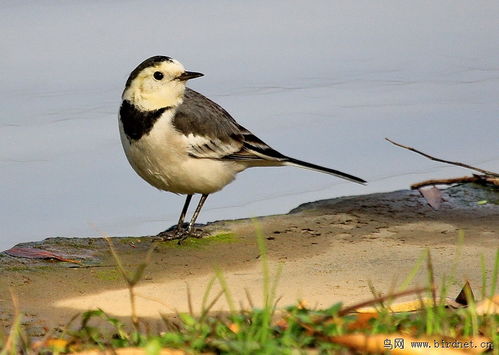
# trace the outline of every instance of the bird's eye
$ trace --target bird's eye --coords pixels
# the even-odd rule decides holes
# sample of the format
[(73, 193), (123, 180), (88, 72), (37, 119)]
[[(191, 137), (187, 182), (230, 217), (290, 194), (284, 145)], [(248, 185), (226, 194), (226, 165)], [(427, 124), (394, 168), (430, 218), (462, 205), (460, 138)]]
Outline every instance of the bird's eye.
[(161, 72), (158, 71), (154, 72), (153, 77), (157, 80), (162, 80), (164, 76), (165, 75)]

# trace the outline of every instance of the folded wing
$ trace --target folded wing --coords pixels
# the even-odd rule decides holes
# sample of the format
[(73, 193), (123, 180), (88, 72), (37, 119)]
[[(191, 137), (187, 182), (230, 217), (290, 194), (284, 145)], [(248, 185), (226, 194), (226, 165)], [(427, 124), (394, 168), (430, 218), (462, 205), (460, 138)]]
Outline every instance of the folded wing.
[(196, 91), (186, 88), (184, 102), (180, 105), (172, 122), (175, 128), (183, 134), (189, 145), (189, 154), (193, 157), (201, 159), (205, 158), (238, 161), (244, 161), (255, 166), (262, 165), (286, 165), (295, 166), (333, 175), (359, 183), (366, 183), (363, 179), (335, 170), (285, 156), (272, 148), (234, 120), (230, 114), (217, 104)]

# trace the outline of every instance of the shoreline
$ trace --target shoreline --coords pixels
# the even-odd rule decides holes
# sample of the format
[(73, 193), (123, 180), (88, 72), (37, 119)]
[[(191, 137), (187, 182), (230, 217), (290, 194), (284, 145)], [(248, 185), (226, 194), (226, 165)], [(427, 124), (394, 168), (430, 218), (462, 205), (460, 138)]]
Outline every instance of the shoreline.
[[(181, 247), (174, 242), (162, 242), (156, 246), (143, 278), (137, 287), (139, 316), (154, 321), (159, 320), (159, 314), (188, 311), (187, 284), (190, 290), (195, 311), (199, 311), (204, 293), (216, 270), (222, 271), (235, 301), (243, 307), (249, 307), (245, 289), (251, 294), (254, 304), (258, 306), (262, 297), (262, 273), (256, 233), (263, 233), (268, 251), (269, 267), (273, 271), (283, 268), (276, 294), (283, 297), (278, 306), (283, 307), (302, 299), (309, 305), (324, 308), (340, 301), (350, 304), (371, 298), (369, 282), (378, 290), (386, 294), (402, 283), (427, 248), (431, 251), (437, 284), (446, 275), (456, 279), (449, 286), (449, 296), (456, 294), (467, 279), (477, 295), (481, 285), (480, 256), (484, 256), (488, 269), (496, 252), (499, 239), (499, 204), (499, 192), (470, 185), (460, 185), (443, 191), (445, 201), (437, 212), (432, 210), (418, 192), (408, 190), (338, 198), (307, 203), (299, 206), (287, 214), (260, 217), (253, 220), (244, 219), (212, 222), (204, 227), (212, 236), (201, 239), (189, 239)], [(14, 314), (9, 289), (17, 296), (20, 310), (29, 315), (24, 321), (37, 333), (65, 324), (75, 313), (98, 307), (114, 316), (127, 318), (130, 314), (128, 292), (103, 238), (49, 238), (40, 242), (22, 243), (16, 247), (39, 248), (78, 262), (57, 262), (38, 259), (18, 258), (0, 252), (0, 272), (2, 276), (0, 295), (3, 305), (0, 317), (7, 324)], [(142, 262), (153, 241), (151, 237), (117, 237), (112, 240), (126, 269), (133, 269)], [(426, 273), (423, 267), (412, 281), (410, 287), (425, 285)], [(222, 297), (215, 306), (213, 311), (227, 311), (227, 303)], [(218, 292), (219, 286), (215, 281), (212, 297)], [(490, 203), (476, 204), (486, 200)], [(464, 240), (458, 242), (463, 233)]]

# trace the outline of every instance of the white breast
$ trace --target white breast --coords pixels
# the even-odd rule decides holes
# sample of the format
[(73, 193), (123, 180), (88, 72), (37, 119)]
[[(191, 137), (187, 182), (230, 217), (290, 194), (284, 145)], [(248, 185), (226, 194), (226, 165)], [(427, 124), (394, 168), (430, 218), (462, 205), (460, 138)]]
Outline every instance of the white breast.
[(211, 159), (203, 159), (193, 158), (188, 155), (189, 149), (189, 139), (174, 129), (171, 122), (174, 114), (173, 110), (168, 110), (157, 120), (149, 134), (143, 136), (138, 140), (129, 140), (124, 131), (120, 119), (119, 125), (121, 139), (127, 159), (136, 172), (151, 185), (159, 189), (176, 193), (187, 194), (201, 193), (206, 194), (218, 191), (234, 180), (236, 174), (246, 168), (245, 164)]

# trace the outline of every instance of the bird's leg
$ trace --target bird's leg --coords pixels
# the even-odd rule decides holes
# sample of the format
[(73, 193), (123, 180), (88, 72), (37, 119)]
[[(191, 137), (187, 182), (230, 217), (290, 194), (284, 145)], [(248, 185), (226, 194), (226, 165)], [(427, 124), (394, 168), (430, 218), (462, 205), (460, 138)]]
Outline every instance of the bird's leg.
[(196, 237), (198, 238), (202, 237), (203, 233), (200, 231), (194, 231), (194, 226), (197, 218), (208, 196), (208, 194), (202, 194), (202, 195), (194, 213), (189, 224), (187, 228), (184, 232), (182, 236), (179, 241), (179, 245), (184, 240), (190, 236)]
[(188, 210), (189, 205), (193, 195), (192, 194), (188, 194), (186, 198), (182, 211), (177, 224), (177, 229), (176, 227), (177, 232), (184, 230), (184, 221), (186, 214)]
[(189, 193), (186, 198), (183, 208), (176, 227), (172, 227), (158, 234), (157, 237), (161, 237), (164, 241), (165, 240), (181, 239), (183, 235), (186, 231), (186, 228), (184, 228), (184, 220), (191, 200), (193, 195)]

